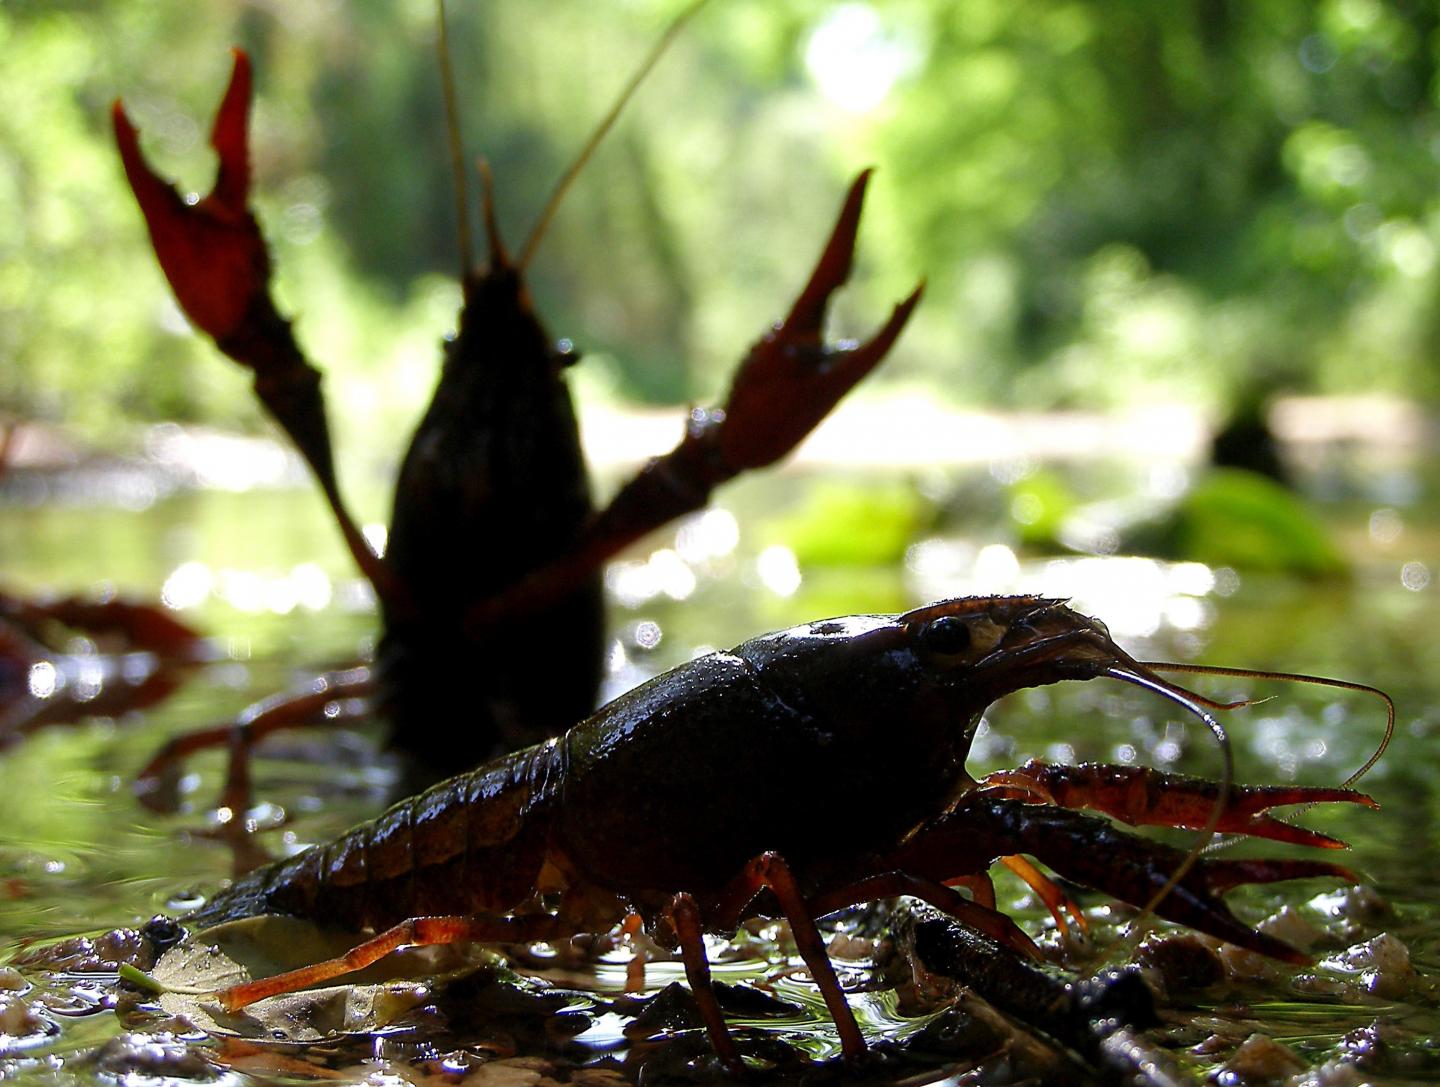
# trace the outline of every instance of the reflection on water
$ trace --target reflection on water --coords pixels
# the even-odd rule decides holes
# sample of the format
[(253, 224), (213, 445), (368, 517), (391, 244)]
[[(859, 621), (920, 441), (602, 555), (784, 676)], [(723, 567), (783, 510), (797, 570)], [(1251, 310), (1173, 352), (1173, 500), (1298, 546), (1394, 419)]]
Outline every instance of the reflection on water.
[[(1238, 575), (1232, 570), (1120, 557), (1033, 560), (988, 527), (973, 537), (943, 530), (911, 545), (901, 570), (805, 567), (792, 548), (751, 528), (788, 505), (790, 480), (767, 492), (737, 487), (733, 509), (710, 510), (620, 558), (606, 576), (614, 610), (606, 689), (609, 696), (703, 651), (832, 613), (902, 610), (941, 596), (1030, 592), (1068, 598), (1076, 609), (1102, 618), (1120, 643), (1141, 658), (1182, 659), (1333, 675), (1385, 686), (1401, 706), (1396, 742), (1364, 784), (1385, 806), (1379, 814), (1342, 805), (1303, 818), (1354, 843), (1350, 863), (1396, 911), (1366, 922), (1342, 889), (1315, 883), (1242, 891), (1231, 898), (1247, 919), (1294, 917), (1316, 931), (1318, 966), (1303, 973), (1261, 965), (1223, 1008), (1207, 1008), (1205, 995), (1179, 1002), (1199, 1009), (1170, 1028), (1196, 1069), (1224, 1060), (1252, 1032), (1284, 1042), (1305, 1067), (1349, 1059), (1380, 1084), (1432, 1079), (1440, 1066), (1426, 1039), (1440, 1034), (1431, 980), (1440, 969), (1434, 736), (1440, 726), (1440, 645), (1431, 633), (1440, 534), (1413, 509), (1354, 496), (1334, 514), (1358, 569), (1350, 582), (1303, 583)], [(171, 699), (146, 713), (39, 731), (0, 757), (0, 962), (34, 942), (131, 926), (221, 882), (231, 862), (204, 810), (220, 786), (220, 757), (198, 756), (181, 786), (197, 810), (166, 817), (144, 811), (130, 793), (137, 770), (168, 736), (231, 716), (248, 702), (364, 656), (375, 640), (373, 601), (352, 573), (319, 504), (304, 490), (241, 493), (183, 492), (159, 500), (140, 517), (114, 508), (39, 506), (7, 509), (0, 525), (7, 588), (76, 590), (107, 581), (160, 598), (211, 635), (215, 653)], [(263, 1061), (230, 1045), (195, 1065), (182, 1023), (128, 1036), (114, 1014), (110, 978), (76, 966), (46, 978), (0, 968), (0, 1074), (66, 1072), (88, 1082), (148, 1065), (173, 1078), (215, 1082), (221, 1065), (309, 1079), (315, 1052), (271, 1049)], [(1038, 757), (1148, 764), (1213, 775), (1219, 762), (1209, 735), (1162, 701), (1109, 682), (1020, 691), (989, 711), (974, 747), (974, 773)], [(1216, 678), (1200, 684), (1215, 699), (1271, 695), (1271, 701), (1226, 716), (1243, 780), (1336, 784), (1366, 759), (1384, 720), (1372, 700), (1330, 691)], [(379, 809), (390, 775), (367, 737), (345, 732), (284, 734), (267, 742), (254, 772), (268, 848), (280, 855), (328, 838)], [(719, 979), (763, 982), (778, 1007), (733, 1013), (822, 1058), (836, 1050), (822, 1002), (771, 929), (716, 948)], [(628, 951), (622, 947), (583, 969), (597, 997), (573, 1013), (575, 1050), (620, 1060), (636, 1009), (623, 998)], [(479, 1064), (473, 1050), (421, 1052), (400, 1033), (388, 1043), (392, 1061), (335, 1056), (344, 1082), (413, 1080), (420, 1066), (452, 1083)], [(923, 1030), (929, 1021), (883, 986), (854, 998), (866, 1034), (897, 1037)], [(1024, 884), (1001, 878), (1001, 902), (1058, 954), (1089, 961), (1064, 942)], [(1130, 917), (1096, 899), (1081, 899), (1104, 947)], [(684, 976), (677, 963), (654, 963), (646, 976), (652, 989)], [(858, 985), (869, 980), (869, 959), (861, 952), (840, 970)], [(90, 674), (80, 645), (75, 683)]]

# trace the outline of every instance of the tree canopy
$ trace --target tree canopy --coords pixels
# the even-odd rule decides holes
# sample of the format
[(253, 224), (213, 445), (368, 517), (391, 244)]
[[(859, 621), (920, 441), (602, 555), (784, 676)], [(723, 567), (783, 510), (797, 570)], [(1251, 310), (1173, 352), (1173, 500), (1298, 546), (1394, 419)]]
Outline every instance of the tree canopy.
[[(1440, 8), (1417, 0), (1227, 0), (1018, 2), (1010, 0), (713, 0), (673, 48), (568, 198), (532, 268), (536, 298), (554, 331), (590, 354), (585, 380), (640, 399), (672, 402), (715, 395), (733, 361), (785, 306), (809, 267), (851, 172), (878, 166), (855, 285), (844, 301), (840, 331), (866, 328), (924, 274), (928, 299), (885, 374), (888, 381), (926, 381), (951, 400), (1044, 408), (1181, 398), (1216, 410), (1266, 392), (1387, 390), (1433, 400), (1439, 394)], [(458, 257), (430, 2), (279, 5), (231, 0), (198, 9), (178, 1), (23, 0), (0, 7), (0, 411), (66, 422), (101, 435), (120, 416), (253, 423), (245, 382), (184, 327), (154, 264), (110, 140), (107, 104), (123, 96), (153, 159), (190, 189), (206, 190), (214, 168), (205, 140), (235, 43), (250, 50), (256, 65), (255, 182), (283, 296), (341, 414), (370, 423), (419, 409), (433, 384), (437, 341), (454, 320)], [(505, 232), (517, 243), (591, 128), (680, 1), (454, 0), (449, 18), (467, 150), (491, 163)]]

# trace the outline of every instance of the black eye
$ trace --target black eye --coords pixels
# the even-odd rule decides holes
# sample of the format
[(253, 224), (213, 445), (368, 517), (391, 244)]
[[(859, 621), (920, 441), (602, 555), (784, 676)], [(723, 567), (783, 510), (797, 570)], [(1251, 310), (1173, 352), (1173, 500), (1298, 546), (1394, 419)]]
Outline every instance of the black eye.
[(961, 654), (970, 646), (971, 640), (970, 628), (964, 620), (952, 615), (939, 617), (925, 624), (919, 632), (919, 641), (923, 648), (930, 652), (944, 656), (951, 656)]

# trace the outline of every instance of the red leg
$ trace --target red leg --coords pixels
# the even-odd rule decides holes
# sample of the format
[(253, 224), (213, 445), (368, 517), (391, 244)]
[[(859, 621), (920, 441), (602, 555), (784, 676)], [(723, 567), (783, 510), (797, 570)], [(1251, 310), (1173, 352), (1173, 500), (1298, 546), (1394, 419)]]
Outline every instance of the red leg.
[(835, 1023), (845, 1058), (851, 1060), (860, 1058), (866, 1051), (865, 1041), (839, 983), (825, 945), (814, 923), (814, 915), (801, 894), (788, 865), (778, 853), (767, 852), (752, 860), (719, 898), (716, 919), (724, 928), (732, 930), (738, 923), (741, 913), (761, 889), (767, 888), (774, 894), (789, 924), (799, 952), (819, 990)]
[(689, 984), (712, 1044), (722, 1062), (733, 1075), (743, 1075), (744, 1065), (737, 1047), (724, 1021), (723, 1013), (715, 994), (703, 939), (703, 929), (698, 908), (692, 896), (682, 892), (673, 897), (668, 912), (678, 940)]
[[(1158, 771), (1147, 767), (1102, 764), (1054, 765), (1032, 759), (1020, 768), (991, 773), (980, 784), (1002, 796), (1099, 811), (1132, 825), (1155, 825), (1201, 829), (1207, 826), (1220, 792), (1216, 781)], [(1376, 809), (1378, 805), (1370, 796), (1348, 789), (1295, 786), (1261, 786), (1235, 785), (1230, 789), (1217, 830), (1222, 833), (1238, 833), (1294, 844), (1326, 848), (1345, 848), (1345, 842), (1280, 820), (1265, 813), (1277, 806), (1348, 801)]]
[(520, 918), (486, 918), (470, 916), (446, 916), (409, 919), (360, 944), (344, 955), (266, 978), (243, 983), (217, 992), (216, 997), (227, 1011), (234, 1012), (265, 998), (298, 991), (330, 979), (360, 970), (404, 946), (427, 946), (466, 941), (481, 942), (518, 942), (556, 938), (555, 919), (548, 915)]
[(316, 678), (311, 690), (300, 694), (275, 696), (248, 706), (233, 723), (185, 733), (168, 741), (138, 773), (134, 787), (141, 802), (159, 811), (170, 807), (165, 782), (181, 759), (196, 752), (224, 744), (229, 747), (230, 759), (220, 805), (239, 817), (251, 804), (249, 761), (253, 747), (272, 733), (284, 729), (320, 725), (336, 725), (363, 718), (369, 711), (365, 704), (356, 705), (356, 700), (368, 700), (374, 688), (371, 673), (366, 667)]

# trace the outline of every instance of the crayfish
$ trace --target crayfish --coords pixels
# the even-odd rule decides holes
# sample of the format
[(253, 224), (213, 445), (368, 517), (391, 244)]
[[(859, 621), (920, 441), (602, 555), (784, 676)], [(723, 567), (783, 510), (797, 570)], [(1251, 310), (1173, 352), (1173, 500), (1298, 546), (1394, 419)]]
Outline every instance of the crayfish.
[[(815, 925), (815, 917), (875, 899), (905, 894), (919, 898), (1023, 954), (1038, 954), (1027, 935), (996, 909), (986, 870), (1001, 859), (1062, 905), (1066, 897), (1018, 853), (1032, 854), (1062, 876), (1256, 952), (1291, 962), (1307, 961), (1300, 951), (1239, 921), (1219, 896), (1236, 885), (1312, 877), (1355, 880), (1347, 869), (1322, 860), (1209, 860), (1131, 835), (1074, 808), (1093, 808), (1125, 822), (1201, 828), (1327, 848), (1344, 843), (1267, 815), (1278, 805), (1375, 801), (1348, 788), (1230, 786), (1131, 766), (1027, 766), (973, 780), (965, 766), (978, 722), (990, 703), (1013, 691), (1062, 681), (1112, 677), (1158, 692), (1218, 728), (1206, 708), (1223, 706), (1167, 682), (1156, 670), (1191, 667), (1141, 663), (1115, 645), (1102, 625), (1051, 599), (1027, 596), (947, 600), (898, 615), (858, 615), (812, 622), (695, 659), (632, 690), (561, 736), (443, 782), (330, 843), (246, 875), (187, 919), (195, 928), (271, 912), (373, 935), (342, 957), (220, 991), (216, 998), (229, 1011), (361, 968), (403, 945), (548, 940), (605, 929), (635, 913), (658, 942), (677, 947), (714, 1049), (732, 1072), (744, 1065), (712, 988), (703, 935), (730, 935), (749, 915), (783, 916), (837, 1026), (845, 1057), (858, 1059), (867, 1048)], [(741, 752), (787, 768), (784, 788), (757, 790), (749, 773), (729, 770)]]
[[(816, 926), (816, 918), (855, 904), (903, 894), (918, 897), (1023, 955), (1037, 954), (1029, 936), (996, 908), (989, 867), (1003, 861), (1062, 915), (1074, 906), (1023, 853), (1072, 880), (1259, 953), (1298, 962), (1301, 953), (1237, 919), (1220, 897), (1233, 886), (1304, 877), (1354, 878), (1328, 861), (1220, 861), (1149, 842), (1075, 809), (1089, 807), (1123, 822), (1185, 827), (1334, 849), (1342, 842), (1270, 817), (1276, 805), (1374, 801), (1348, 788), (1231, 786), (1229, 766), (1219, 784), (1133, 767), (1022, 767), (975, 780), (965, 768), (981, 713), (1005, 693), (1069, 679), (1118, 678), (1164, 695), (1218, 730), (1211, 702), (1159, 677), (1170, 665), (1139, 662), (1115, 645), (1102, 625), (1044, 597), (953, 599), (898, 615), (858, 615), (810, 623), (693, 660), (593, 713), (601, 646), (600, 572), (605, 561), (649, 531), (704, 504), (717, 484), (782, 458), (889, 352), (920, 298), (916, 288), (866, 343), (827, 348), (820, 335), (828, 299), (849, 275), (868, 172), (853, 182), (822, 255), (786, 317), (763, 336), (740, 365), (723, 408), (692, 412), (678, 446), (644, 467), (601, 511), (593, 507), (564, 370), (577, 359), (568, 341), (552, 341), (534, 311), (523, 278), (550, 212), (514, 257), (496, 230), (491, 182), (482, 170), (487, 260), (478, 270), (469, 254), (466, 200), (460, 199), (463, 306), (433, 400), (403, 458), (385, 554), (372, 551), (340, 496), (319, 380), (270, 297), (270, 257), (249, 203), (250, 61), (240, 50), (211, 135), (221, 165), (211, 194), (190, 205), (152, 171), (120, 103), (112, 114), (121, 156), (162, 266), (186, 315), (228, 355), (253, 371), (257, 395), (307, 460), (355, 561), (375, 589), (385, 625), (375, 669), (338, 676), (299, 698), (257, 708), (240, 726), (176, 741), (151, 767), (157, 773), (199, 743), (228, 739), (239, 753), (270, 729), (324, 718), (353, 695), (374, 696), (402, 750), (479, 768), (439, 783), (332, 842), (248, 873), (186, 920), (196, 929), (265, 912), (305, 917), (369, 937), (343, 957), (220, 991), (228, 1011), (356, 970), (405, 944), (550, 940), (602, 930), (635, 915), (659, 944), (678, 949), (711, 1043), (729, 1071), (745, 1066), (711, 984), (703, 936), (732, 933), (750, 916), (784, 917), (836, 1025), (845, 1057), (857, 1060), (867, 1048)], [(787, 768), (784, 788), (754, 792), (753, 775), (732, 769), (736, 752)], [(540, 646), (560, 638), (568, 660), (560, 683)], [(225, 806), (242, 806), (243, 760), (236, 761)], [(434, 676), (470, 678), (462, 706)], [(436, 724), (450, 719), (460, 726), (437, 739)]]
[[(160, 606), (112, 595), (102, 600), (69, 595), (39, 600), (0, 589), (0, 750), (31, 730), (91, 714), (117, 714), (150, 706), (166, 698), (180, 684), (186, 668), (204, 658), (207, 650), (199, 634)], [(0, 424), (0, 481), (4, 478), (19, 427)], [(92, 651), (82, 654), (65, 652), (67, 640), (81, 635)]]

